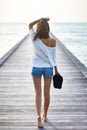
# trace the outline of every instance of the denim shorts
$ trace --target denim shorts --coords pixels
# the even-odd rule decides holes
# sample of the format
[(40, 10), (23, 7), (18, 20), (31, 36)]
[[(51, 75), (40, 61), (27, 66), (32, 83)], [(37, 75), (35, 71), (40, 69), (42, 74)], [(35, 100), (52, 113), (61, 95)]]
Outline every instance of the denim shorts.
[(33, 67), (32, 70), (32, 74), (31, 72), (32, 76), (37, 76), (38, 77), (43, 75), (44, 77), (48, 78), (49, 76), (49, 78), (53, 76), (53, 68), (49, 67), (43, 68)]

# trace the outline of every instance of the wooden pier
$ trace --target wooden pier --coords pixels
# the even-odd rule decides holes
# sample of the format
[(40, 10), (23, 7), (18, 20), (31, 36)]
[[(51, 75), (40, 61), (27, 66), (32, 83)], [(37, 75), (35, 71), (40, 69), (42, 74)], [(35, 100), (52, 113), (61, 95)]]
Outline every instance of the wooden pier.
[[(34, 89), (31, 74), (31, 68), (32, 50), (32, 46), (29, 39), (29, 35), (22, 43), (19, 47), (4, 63), (0, 68), (0, 130), (38, 130), (37, 125), (36, 115), (36, 111), (34, 99)], [(65, 49), (57, 39), (58, 44), (57, 51), (57, 59), (58, 67), (59, 71), (63, 77), (64, 78), (63, 87), (61, 90), (55, 89), (53, 88), (53, 84), (51, 84), (51, 101), (48, 113), (48, 121), (47, 123), (43, 123), (44, 127), (42, 130), (87, 130), (87, 79), (86, 77), (78, 67), (71, 59), (70, 55), (66, 54), (66, 47)], [(43, 102), (42, 104), (42, 114), (43, 112)]]

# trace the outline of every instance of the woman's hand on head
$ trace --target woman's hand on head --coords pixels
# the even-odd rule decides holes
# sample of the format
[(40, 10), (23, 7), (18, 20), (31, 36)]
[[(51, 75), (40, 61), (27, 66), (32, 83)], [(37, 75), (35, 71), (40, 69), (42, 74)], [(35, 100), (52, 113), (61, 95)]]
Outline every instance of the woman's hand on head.
[(47, 19), (45, 20), (49, 21), (51, 19), (48, 17), (44, 19)]
[(44, 19), (47, 21), (49, 21), (51, 19), (48, 17), (44, 18), (41, 18), (41, 20)]

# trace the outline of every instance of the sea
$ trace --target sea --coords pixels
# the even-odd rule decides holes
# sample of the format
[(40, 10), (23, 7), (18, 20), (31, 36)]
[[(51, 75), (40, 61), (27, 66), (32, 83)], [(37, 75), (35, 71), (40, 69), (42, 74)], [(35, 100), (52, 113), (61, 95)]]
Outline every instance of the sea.
[(51, 25), (51, 29), (53, 33), (66, 47), (85, 65), (86, 68), (87, 66), (87, 23), (52, 23)]
[[(50, 25), (50, 29), (53, 34), (70, 50), (87, 68), (87, 23), (49, 23)], [(28, 28), (28, 24), (26, 23), (0, 23), (0, 58), (9, 50), (16, 44), (21, 40), (29, 33)]]
[(13, 47), (27, 35), (29, 31), (28, 32), (28, 28), (27, 24), (23, 23), (0, 23), (0, 58), (5, 54)]

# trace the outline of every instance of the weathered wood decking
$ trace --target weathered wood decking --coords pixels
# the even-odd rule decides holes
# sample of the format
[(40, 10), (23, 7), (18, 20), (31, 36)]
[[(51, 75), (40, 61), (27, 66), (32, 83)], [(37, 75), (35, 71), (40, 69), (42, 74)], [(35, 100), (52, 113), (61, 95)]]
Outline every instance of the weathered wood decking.
[[(32, 48), (28, 37), (23, 43), (7, 60), (0, 68), (0, 130), (37, 130), (36, 112), (34, 100), (34, 90), (31, 76), (30, 71), (31, 73), (31, 66)], [(63, 89), (61, 90), (54, 89), (52, 85), (51, 86), (51, 102), (48, 113), (48, 122), (44, 123), (44, 127), (43, 130), (87, 130), (87, 80), (85, 77), (77, 68), (72, 62), (63, 50), (59, 44), (57, 51), (57, 57), (58, 67), (61, 74), (63, 75), (64, 79), (63, 85)], [(42, 111), (43, 113), (43, 108)]]

